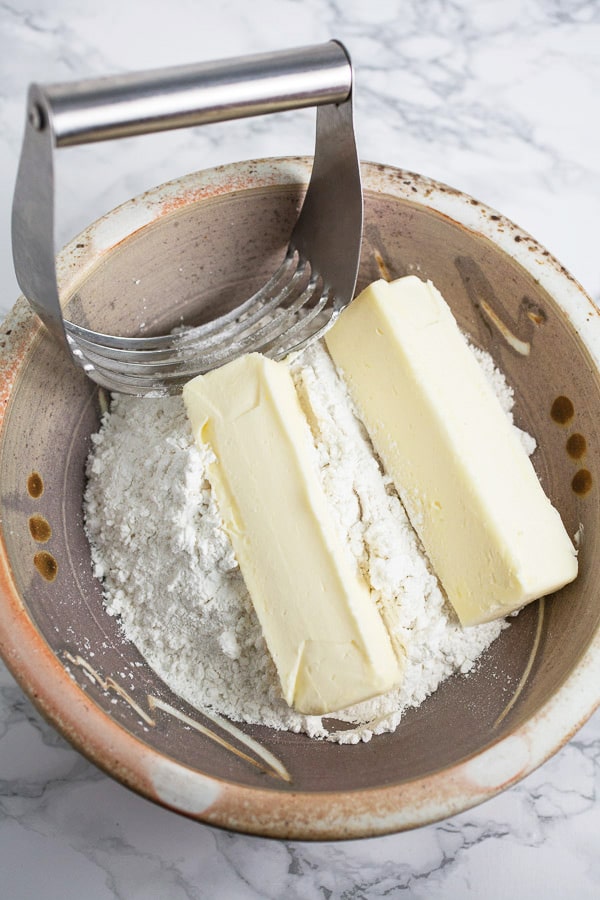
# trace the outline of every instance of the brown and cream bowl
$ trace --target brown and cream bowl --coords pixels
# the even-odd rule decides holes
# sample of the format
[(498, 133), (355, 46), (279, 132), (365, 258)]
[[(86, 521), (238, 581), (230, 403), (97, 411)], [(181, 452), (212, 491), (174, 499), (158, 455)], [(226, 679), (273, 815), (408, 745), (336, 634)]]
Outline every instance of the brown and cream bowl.
[[(408, 711), (396, 731), (360, 744), (342, 746), (260, 726), (229, 723), (192, 708), (173, 694), (120, 632), (118, 621), (103, 609), (101, 584), (93, 576), (82, 511), (86, 459), (107, 398), (65, 355), (21, 297), (0, 331), (0, 649), (7, 665), (36, 706), (73, 745), (113, 777), (147, 797), (185, 815), (225, 828), (282, 838), (309, 839), (353, 838), (407, 829), (446, 817), (487, 799), (527, 774), (568, 740), (600, 702), (600, 319), (598, 310), (566, 270), (528, 235), (476, 200), (426, 178), (380, 165), (364, 164), (365, 224), (358, 288), (375, 279), (412, 273), (435, 282), (473, 343), (489, 351), (515, 390), (516, 422), (537, 438), (534, 467), (579, 549), (579, 578), (558, 593), (525, 608), (483, 655), (473, 673), (451, 677), (418, 708)], [(279, 159), (237, 164), (181, 178), (130, 201), (92, 225), (63, 251), (58, 263), (61, 291), (68, 317), (98, 330), (124, 334), (163, 332), (180, 322), (226, 309), (266, 281), (284, 254), (310, 172), (310, 159)], [(132, 286), (143, 271), (144, 309)]]

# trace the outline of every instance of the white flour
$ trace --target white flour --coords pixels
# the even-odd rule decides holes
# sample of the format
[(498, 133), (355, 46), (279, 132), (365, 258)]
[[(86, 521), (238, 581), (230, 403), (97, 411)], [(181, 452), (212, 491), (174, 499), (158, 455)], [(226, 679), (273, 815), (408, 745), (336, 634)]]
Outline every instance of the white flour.
[[(506, 623), (496, 622), (463, 630), (440, 590), (389, 479), (383, 475), (343, 383), (324, 348), (317, 344), (290, 365), (312, 431), (324, 487), (343, 533), (389, 628), (408, 653), (404, 681), (400, 688), (327, 719), (295, 713), (281, 698), (278, 678), (204, 474), (210, 456), (194, 447), (181, 398), (145, 399), (117, 396), (103, 421), (88, 462), (88, 483), (84, 506), (96, 577), (102, 578), (107, 611), (121, 617), (123, 631), (172, 690), (196, 708), (208, 707), (235, 720), (268, 725), (345, 743), (369, 740), (372, 735), (395, 729), (406, 707), (418, 705), (452, 672), (468, 673), (481, 653), (498, 635)], [(508, 415), (512, 407), (512, 393), (486, 353), (475, 352)], [(536, 443), (524, 435), (525, 448), (531, 453)]]

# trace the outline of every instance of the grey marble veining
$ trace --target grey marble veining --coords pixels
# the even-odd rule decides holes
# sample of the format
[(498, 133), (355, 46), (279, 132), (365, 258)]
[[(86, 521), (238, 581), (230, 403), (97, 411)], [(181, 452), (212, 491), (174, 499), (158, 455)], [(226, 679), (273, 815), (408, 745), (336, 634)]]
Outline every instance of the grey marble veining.
[(6, 897), (179, 898), (229, 897), (252, 898), (384, 897), (405, 895), (419, 898), (502, 897), (534, 898), (542, 886), (546, 897), (594, 898), (600, 875), (598, 852), (598, 786), (600, 782), (600, 721), (592, 719), (559, 755), (510, 791), (473, 810), (442, 823), (410, 833), (364, 841), (315, 844), (271, 841), (223, 832), (184, 820), (152, 805), (108, 779), (75, 752), (43, 722), (5, 672), (0, 680), (0, 863)]
[[(347, 42), (357, 69), (357, 128), (361, 157), (422, 172), (462, 189), (497, 208), (531, 232), (565, 264), (596, 299), (600, 300), (597, 224), (600, 196), (600, 6), (597, 0), (378, 0), (254, 0), (147, 2), (0, 1), (0, 313), (7, 313), (18, 293), (11, 264), (9, 214), (20, 144), (27, 82), (53, 81), (311, 43), (335, 36)], [(311, 844), (270, 841), (217, 831), (172, 815), (127, 791), (84, 760), (43, 721), (4, 668), (0, 667), (0, 898), (4, 900), (104, 898), (345, 898), (409, 897), (420, 898), (595, 898), (600, 892), (600, 717), (599, 713), (551, 760), (515, 787), (474, 810), (414, 832), (365, 841)], [(220, 125), (60, 152), (58, 230), (60, 243), (109, 208), (148, 187), (187, 171), (243, 158), (312, 152), (313, 114), (306, 112)]]

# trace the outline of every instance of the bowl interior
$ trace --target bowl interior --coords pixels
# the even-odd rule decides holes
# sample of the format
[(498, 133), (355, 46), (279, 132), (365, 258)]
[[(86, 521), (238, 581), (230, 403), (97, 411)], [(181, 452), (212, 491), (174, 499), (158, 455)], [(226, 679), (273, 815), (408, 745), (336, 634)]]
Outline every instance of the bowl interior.
[[(396, 732), (348, 748), (256, 726), (239, 726), (278, 757), (291, 775), (292, 782), (265, 778), (265, 772), (168, 714), (152, 712), (152, 696), (215, 730), (214, 724), (173, 695), (119, 632), (118, 622), (103, 610), (100, 585), (92, 578), (89, 550), (82, 524), (83, 467), (100, 418), (99, 392), (42, 331), (22, 362), (9, 404), (1, 443), (2, 519), (7, 550), (18, 589), (37, 629), (93, 702), (142, 742), (199, 771), (236, 783), (285, 791), (345, 791), (400, 783), (443, 770), (504, 737), (538, 710), (573, 670), (598, 626), (598, 509), (600, 387), (597, 372), (569, 320), (535, 279), (492, 241), (418, 203), (374, 191), (366, 191), (366, 220), (359, 288), (386, 272), (392, 277), (414, 273), (435, 282), (473, 342), (490, 351), (515, 390), (517, 423), (534, 435), (539, 445), (532, 460), (548, 494), (560, 511), (569, 533), (583, 532), (579, 579), (555, 596), (525, 609), (500, 636), (470, 675), (452, 677), (418, 709), (408, 712)], [(284, 252), (301, 197), (301, 187), (288, 184), (239, 191), (178, 206), (104, 255), (70, 300), (69, 317), (92, 327), (128, 334), (160, 332), (185, 319), (199, 321), (247, 296), (273, 273)]]

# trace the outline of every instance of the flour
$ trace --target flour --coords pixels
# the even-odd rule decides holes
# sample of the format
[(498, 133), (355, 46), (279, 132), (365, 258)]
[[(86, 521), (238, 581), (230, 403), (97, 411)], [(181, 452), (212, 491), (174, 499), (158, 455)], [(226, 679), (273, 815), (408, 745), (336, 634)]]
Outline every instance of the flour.
[[(93, 440), (84, 505), (95, 575), (102, 580), (108, 613), (120, 616), (124, 637), (132, 642), (171, 689), (196, 708), (209, 708), (236, 721), (264, 724), (342, 743), (353, 743), (396, 728), (406, 708), (420, 704), (448, 675), (470, 672), (477, 659), (506, 625), (499, 621), (463, 630), (441, 591), (389, 478), (383, 473), (345, 387), (322, 344), (317, 344), (289, 363), (313, 435), (322, 481), (340, 532), (372, 590), (373, 597), (397, 645), (407, 653), (403, 685), (382, 696), (326, 718), (298, 714), (281, 699), (278, 678), (205, 475), (211, 454), (194, 446), (181, 398), (139, 399), (117, 395)], [(508, 415), (512, 410), (513, 394), (487, 354), (475, 353)], [(521, 433), (528, 453), (535, 445), (530, 437)]]

